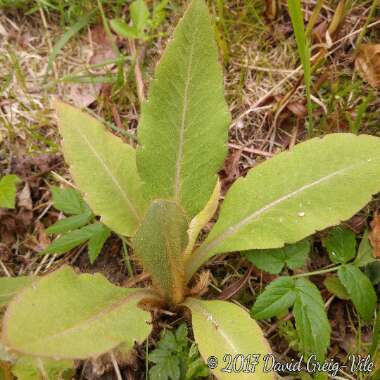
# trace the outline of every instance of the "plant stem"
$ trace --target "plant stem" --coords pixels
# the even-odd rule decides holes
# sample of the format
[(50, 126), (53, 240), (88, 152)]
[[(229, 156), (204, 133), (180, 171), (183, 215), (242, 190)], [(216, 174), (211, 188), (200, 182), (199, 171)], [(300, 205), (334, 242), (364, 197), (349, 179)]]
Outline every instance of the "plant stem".
[(134, 274), (133, 270), (129, 256), (126, 242), (124, 238), (122, 237), (120, 237), (122, 241), (123, 247), (124, 257), (125, 265), (126, 263), (128, 273), (130, 278), (134, 278)]
[(338, 270), (341, 266), (342, 265), (336, 265), (338, 266), (333, 266), (335, 267), (325, 269), (312, 272), (310, 272), (294, 275), (290, 277), (294, 278), (307, 277), (309, 276), (318, 275), (331, 272)]
[(365, 34), (367, 30), (368, 25), (374, 14), (377, 6), (378, 4), (378, 0), (373, 0), (368, 16), (362, 29), (357, 39), (355, 47), (355, 55), (356, 55), (359, 49)]

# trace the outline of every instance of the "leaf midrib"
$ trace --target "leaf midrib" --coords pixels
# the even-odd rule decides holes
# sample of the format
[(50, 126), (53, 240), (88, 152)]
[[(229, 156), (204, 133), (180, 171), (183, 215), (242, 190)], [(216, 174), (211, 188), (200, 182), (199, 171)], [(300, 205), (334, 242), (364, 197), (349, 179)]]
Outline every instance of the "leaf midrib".
[(189, 61), (187, 69), (186, 76), (184, 94), (184, 103), (181, 116), (181, 123), (179, 133), (179, 142), (177, 156), (176, 165), (176, 169), (174, 185), (174, 197), (177, 202), (180, 203), (181, 179), (181, 174), (183, 159), (184, 149), (183, 149), (187, 119), (188, 108), (189, 104), (189, 90), (191, 79), (191, 74), (193, 63), (194, 48), (194, 44), (196, 40), (196, 35), (199, 28), (195, 28), (194, 36), (192, 38), (191, 44), (190, 46)]
[[(217, 321), (213, 314), (211, 313), (201, 305), (199, 304), (195, 301), (191, 300), (192, 307), (198, 309), (199, 312), (204, 316), (206, 320), (212, 323), (214, 328), (217, 330), (224, 339), (224, 340), (227, 344), (232, 349), (235, 354), (239, 354), (239, 350), (234, 344), (228, 335), (225, 331)], [(232, 353), (231, 350), (230, 353)]]
[[(286, 201), (297, 195), (336, 176), (344, 173), (352, 169), (367, 163), (369, 159), (365, 159), (357, 163), (331, 173), (317, 180), (305, 185), (300, 188), (281, 197), (275, 200), (256, 211), (252, 213), (239, 222), (233, 225), (228, 228), (222, 233), (216, 237), (206, 245), (200, 247), (200, 249), (196, 253), (197, 257), (207, 256), (208, 252), (225, 240), (236, 233), (242, 228), (266, 212), (284, 201)], [(379, 160), (380, 158), (376, 157), (369, 160)]]
[(112, 171), (100, 156), (87, 138), (82, 132), (79, 127), (77, 130), (79, 134), (93, 153), (95, 157), (99, 162), (106, 172), (110, 177), (112, 181), (115, 185), (122, 197), (126, 202), (128, 207), (133, 214), (139, 223), (140, 220), (141, 222), (141, 216), (138, 211), (133, 205), (133, 204), (130, 200), (127, 193), (126, 192), (121, 186), (119, 182), (113, 174)]
[(25, 345), (23, 350), (16, 350), (20, 352), (28, 353), (28, 347), (32, 347), (37, 344), (41, 344), (41, 342), (47, 342), (53, 340), (81, 329), (96, 322), (106, 315), (115, 312), (119, 308), (120, 308), (136, 299), (142, 298), (143, 296), (142, 292), (136, 292), (126, 296), (114, 303), (92, 315), (88, 318), (79, 321), (74, 325), (51, 335), (43, 337), (39, 337), (33, 341), (29, 340), (27, 344)]

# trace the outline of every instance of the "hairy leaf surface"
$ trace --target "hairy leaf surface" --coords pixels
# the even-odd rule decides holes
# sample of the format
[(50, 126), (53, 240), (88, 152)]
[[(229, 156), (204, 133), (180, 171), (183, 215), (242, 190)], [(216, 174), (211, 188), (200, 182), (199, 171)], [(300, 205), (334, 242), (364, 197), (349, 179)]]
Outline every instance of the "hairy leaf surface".
[(19, 276), (17, 277), (0, 277), (0, 307), (5, 305), (19, 292), (24, 288), (29, 285), (37, 278), (33, 276)]
[(187, 220), (182, 210), (177, 206), (175, 202), (162, 200), (155, 200), (150, 206), (143, 221), (134, 238), (134, 250), (136, 255), (142, 262), (144, 267), (152, 276), (153, 281), (157, 287), (166, 298), (171, 299), (175, 302), (182, 302), (184, 286), (184, 265), (183, 254), (188, 241), (187, 230), (188, 225)]
[(332, 134), (321, 138), (314, 138), (298, 145), (291, 151), (282, 153), (251, 170), (245, 178), (238, 179), (230, 189), (225, 198), (218, 221), (203, 244), (192, 256), (187, 275), (187, 279), (209, 258), (216, 254), (231, 251), (276, 248), (281, 247), (286, 243), (293, 243), (311, 234), (348, 218), (370, 200), (372, 195), (380, 190), (380, 138), (365, 135), (357, 136), (350, 134)]
[(140, 189), (140, 180), (137, 172), (134, 148), (124, 143), (117, 137), (106, 131), (103, 125), (97, 120), (86, 113), (61, 102), (57, 102), (56, 106), (59, 122), (59, 126), (63, 139), (63, 150), (65, 158), (69, 164), (73, 177), (83, 193), (87, 202), (96, 215), (100, 215), (103, 223), (119, 234), (130, 236), (136, 231), (139, 221), (141, 221), (145, 205)]
[[(250, 317), (248, 313), (241, 308), (231, 303), (223, 301), (203, 301), (192, 298), (186, 300), (185, 305), (191, 310), (192, 318), (192, 323), (195, 340), (198, 345), (199, 351), (205, 360), (211, 356), (215, 356), (220, 364), (212, 371), (219, 380), (242, 380), (246, 379), (257, 380), (265, 380), (274, 379), (274, 372), (263, 372), (263, 356), (271, 353), (270, 347), (264, 337), (259, 325)], [(237, 372), (231, 371), (230, 373), (221, 371), (226, 362), (223, 358), (226, 353), (235, 356), (240, 354), (245, 355), (261, 354), (260, 359), (255, 371), (252, 373)], [(239, 361), (236, 366), (239, 367)]]
[(132, 347), (135, 341), (142, 341), (150, 334), (151, 327), (146, 323), (150, 321), (150, 314), (136, 306), (140, 300), (149, 296), (149, 292), (145, 290), (120, 288), (110, 283), (100, 274), (87, 274), (77, 275), (70, 267), (65, 267), (44, 277), (23, 291), (12, 300), (4, 316), (2, 335), (2, 341), (9, 349), (22, 354), (59, 359), (83, 359), (100, 355), (122, 344)]
[(156, 70), (155, 79), (151, 85), (148, 100), (143, 106), (138, 131), (140, 146), (137, 152), (137, 163), (139, 172), (144, 183), (144, 190), (152, 198), (173, 199), (184, 208), (188, 217), (192, 218), (203, 209), (211, 195), (217, 179), (216, 174), (221, 167), (227, 151), (226, 147), (228, 126), (230, 119), (223, 94), (223, 78), (221, 69), (218, 63), (216, 45), (214, 41), (214, 32), (205, 2), (201, 0), (194, 0), (175, 30), (173, 38), (167, 47)]

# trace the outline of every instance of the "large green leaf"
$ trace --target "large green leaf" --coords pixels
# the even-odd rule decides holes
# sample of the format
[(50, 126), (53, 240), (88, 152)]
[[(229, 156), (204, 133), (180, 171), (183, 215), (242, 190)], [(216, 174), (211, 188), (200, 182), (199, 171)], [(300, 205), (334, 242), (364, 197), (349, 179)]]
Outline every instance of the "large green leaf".
[(173, 199), (185, 209), (189, 217), (193, 217), (204, 207), (211, 195), (217, 179), (216, 174), (221, 167), (227, 151), (226, 147), (228, 126), (230, 119), (223, 95), (223, 78), (221, 69), (218, 63), (216, 45), (214, 41), (214, 32), (205, 2), (201, 0), (193, 0), (187, 11), (175, 30), (173, 38), (167, 47), (156, 70), (156, 78), (151, 85), (148, 100), (143, 106), (138, 130), (140, 146), (137, 151), (137, 163), (139, 172), (144, 183), (144, 191), (153, 198)]
[(306, 355), (316, 355), (317, 360), (321, 362), (324, 360), (326, 352), (330, 342), (330, 336), (331, 328), (327, 316), (323, 300), (318, 289), (313, 283), (308, 280), (300, 277), (295, 284), (295, 288), (297, 295), (294, 306), (293, 311), (296, 323), (296, 327), (300, 342), (300, 350)]
[[(223, 301), (203, 301), (192, 298), (186, 300), (185, 304), (191, 311), (194, 336), (201, 354), (205, 361), (212, 356), (216, 358), (218, 365), (213, 371), (216, 377), (221, 380), (242, 380), (246, 379), (257, 380), (266, 380), (275, 378), (275, 372), (263, 372), (263, 357), (271, 352), (270, 348), (258, 324), (241, 308), (231, 303)], [(230, 354), (233, 358), (239, 355), (252, 355), (256, 354), (261, 355), (256, 368), (251, 367), (253, 371), (243, 372), (242, 368), (238, 371), (225, 372), (221, 369), (227, 366), (226, 354)], [(239, 357), (237, 359), (237, 368), (240, 367)], [(252, 363), (255, 361), (252, 356)]]
[(179, 302), (183, 300), (184, 282), (184, 262), (183, 254), (188, 242), (188, 237), (187, 232), (188, 224), (183, 212), (173, 201), (155, 200), (150, 206), (143, 221), (134, 238), (134, 250), (136, 255), (142, 262), (144, 267), (152, 276), (153, 282), (166, 298), (171, 299), (175, 302)]
[(278, 248), (287, 243), (293, 243), (311, 234), (348, 218), (370, 200), (372, 195), (380, 190), (380, 138), (365, 135), (341, 134), (330, 134), (323, 138), (314, 138), (298, 145), (292, 151), (282, 153), (251, 170), (245, 178), (238, 179), (230, 189), (225, 198), (218, 221), (203, 244), (192, 256), (186, 278), (190, 278), (200, 265), (215, 254), (231, 251), (254, 249)]
[(120, 288), (110, 283), (100, 274), (87, 274), (77, 275), (70, 267), (65, 267), (44, 277), (23, 291), (12, 300), (4, 316), (2, 335), (2, 341), (8, 349), (22, 354), (59, 359), (81, 359), (98, 356), (123, 344), (131, 349), (135, 341), (143, 341), (150, 332), (151, 328), (148, 324), (150, 317), (149, 313), (140, 309), (137, 305), (140, 300), (149, 297), (149, 292), (145, 290)]
[(368, 277), (355, 266), (351, 264), (347, 264), (340, 267), (338, 271), (338, 276), (347, 291), (359, 314), (366, 322), (370, 322), (372, 320), (376, 306), (377, 298), (375, 290)]
[(128, 145), (123, 143), (119, 138), (106, 131), (104, 127), (98, 120), (83, 112), (62, 102), (57, 102), (56, 107), (58, 115), (59, 126), (63, 139), (63, 149), (65, 158), (70, 166), (72, 175), (83, 193), (87, 202), (96, 215), (100, 215), (103, 223), (116, 232), (128, 236), (133, 235), (143, 214), (145, 207), (145, 202), (142, 197), (140, 189), (140, 180), (137, 172), (134, 149)]
[(0, 307), (2, 307), (8, 303), (14, 296), (24, 288), (29, 285), (37, 278), (33, 276), (19, 276), (17, 277), (0, 277)]
[(296, 297), (295, 285), (294, 280), (290, 277), (280, 277), (269, 284), (257, 299), (252, 309), (253, 316), (257, 319), (265, 319), (277, 316), (287, 311), (294, 304)]

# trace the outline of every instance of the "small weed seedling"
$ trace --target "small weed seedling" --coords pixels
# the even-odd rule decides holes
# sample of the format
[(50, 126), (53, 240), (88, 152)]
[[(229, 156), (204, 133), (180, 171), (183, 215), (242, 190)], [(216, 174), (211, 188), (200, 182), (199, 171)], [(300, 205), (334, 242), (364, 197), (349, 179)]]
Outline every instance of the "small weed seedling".
[[(223, 76), (218, 61), (211, 20), (204, 0), (193, 0), (178, 26), (160, 61), (150, 88), (148, 100), (143, 104), (138, 131), (138, 145), (136, 150), (107, 131), (97, 119), (64, 103), (56, 102), (60, 131), (63, 138), (63, 151), (75, 182), (92, 211), (107, 228), (128, 239), (136, 257), (150, 275), (153, 285), (150, 289), (116, 287), (99, 274), (78, 274), (67, 266), (34, 281), (31, 286), (18, 284), (18, 288), (26, 287), (10, 300), (3, 319), (1, 342), (10, 354), (41, 359), (50, 365), (52, 360), (71, 360), (92, 358), (107, 353), (114, 354), (131, 350), (135, 342), (145, 341), (152, 330), (150, 309), (156, 305), (165, 305), (191, 318), (194, 337), (203, 358), (215, 357), (213, 372), (218, 379), (274, 379), (275, 373), (263, 371), (263, 356), (271, 351), (257, 322), (242, 308), (232, 303), (218, 300), (201, 300), (195, 289), (200, 289), (196, 273), (213, 256), (231, 252), (280, 248), (301, 241), (315, 232), (340, 223), (365, 206), (380, 189), (380, 139), (366, 135), (336, 134), (308, 140), (250, 170), (245, 178), (238, 178), (225, 196), (217, 221), (206, 238), (200, 241), (200, 232), (215, 214), (219, 204), (220, 186), (217, 175), (225, 159), (230, 118), (223, 94)], [(257, 318), (267, 318), (292, 305), (297, 328), (303, 331), (299, 344), (305, 355), (316, 353), (318, 360), (323, 360), (329, 344), (330, 332), (320, 294), (306, 278), (282, 277), (267, 287), (267, 295), (259, 297), (253, 310)], [(348, 263), (351, 257), (339, 258), (339, 278), (345, 287), (359, 269)], [(308, 250), (308, 243), (301, 242), (296, 263), (287, 252), (283, 252), (283, 265), (293, 268), (302, 263)], [(261, 355), (258, 364), (244, 360), (238, 355)], [(78, 213), (71, 213), (76, 217), (91, 218), (85, 205)], [(222, 361), (227, 353), (234, 359), (229, 364)], [(366, 319), (372, 311), (365, 309), (361, 312)], [(355, 294), (346, 288), (355, 303)], [(184, 361), (185, 356), (169, 360)]]

